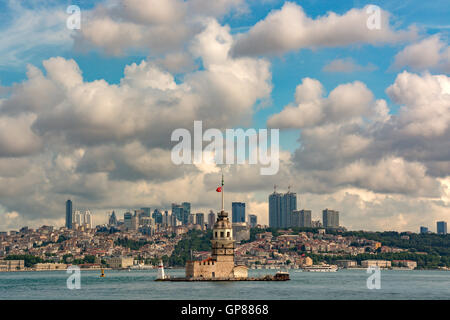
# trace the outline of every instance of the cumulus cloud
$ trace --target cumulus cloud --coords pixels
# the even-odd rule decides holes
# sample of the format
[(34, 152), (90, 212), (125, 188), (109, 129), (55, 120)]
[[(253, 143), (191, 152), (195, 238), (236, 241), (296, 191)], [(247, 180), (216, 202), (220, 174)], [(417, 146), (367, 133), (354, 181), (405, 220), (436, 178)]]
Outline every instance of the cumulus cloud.
[(385, 100), (375, 100), (370, 90), (361, 83), (356, 82), (338, 86), (325, 98), (322, 84), (315, 79), (305, 78), (295, 91), (295, 104), (286, 106), (281, 112), (270, 117), (267, 124), (272, 127), (301, 129), (300, 146), (293, 155), (292, 163), (299, 180), (304, 182), (303, 191), (322, 194), (336, 192), (340, 189), (354, 187), (382, 194), (392, 194), (417, 195), (427, 197), (439, 197), (442, 193), (442, 186), (438, 178), (444, 178), (449, 175), (450, 154), (447, 152), (450, 136), (448, 117), (450, 104), (448, 90), (448, 77), (443, 75), (418, 75), (403, 71), (386, 91), (391, 100), (402, 106), (396, 115), (390, 114)]
[(416, 34), (415, 29), (403, 30), (395, 30), (390, 24), (390, 14), (385, 10), (380, 10), (380, 28), (368, 29), (367, 22), (371, 14), (367, 12), (367, 7), (360, 9), (352, 9), (342, 15), (331, 12), (324, 16), (313, 19), (307, 16), (302, 7), (294, 3), (286, 2), (280, 10), (274, 10), (263, 20), (255, 24), (246, 34), (242, 34), (238, 39), (233, 49), (233, 54), (238, 56), (243, 55), (283, 54), (288, 51), (306, 48), (333, 47), (361, 44), (370, 44), (375, 45), (383, 43), (393, 43), (415, 38)]
[(107, 143), (127, 143), (136, 139), (148, 146), (168, 147), (170, 143), (170, 133), (178, 127), (191, 128), (194, 120), (202, 119), (205, 126), (222, 128), (245, 124), (250, 118), (255, 101), (267, 98), (271, 91), (271, 76), (268, 61), (261, 59), (244, 58), (232, 59), (228, 54), (233, 40), (228, 27), (219, 25), (214, 19), (205, 22), (204, 30), (193, 39), (193, 55), (203, 61), (204, 69), (185, 74), (185, 81), (177, 85), (173, 75), (151, 62), (143, 61), (138, 64), (134, 63), (125, 67), (124, 75), (119, 84), (110, 84), (103, 80), (88, 82), (83, 80), (82, 72), (76, 62), (59, 57), (49, 59), (43, 62), (45, 76), (39, 69), (30, 66), (27, 81), (13, 87), (10, 97), (1, 102), (0, 109), (4, 114), (14, 115), (30, 112), (36, 114), (32, 122), (32, 130), (40, 136), (51, 136), (60, 135), (66, 138), (66, 142), (78, 145), (95, 145)]
[(243, 10), (246, 3), (242, 0), (223, 0), (215, 1), (193, 0), (186, 1), (178, 0), (152, 0), (143, 2), (136, 0), (121, 0), (108, 5), (100, 4), (90, 11), (86, 12), (82, 28), (74, 34), (75, 48), (82, 50), (100, 49), (109, 54), (116, 55), (121, 55), (138, 50), (144, 51), (150, 55), (159, 57), (182, 50), (187, 42), (195, 36), (201, 28), (202, 21), (207, 17), (220, 17), (230, 12)]
[(400, 68), (408, 67), (415, 71), (428, 70), (434, 70), (440, 72), (450, 73), (450, 48), (440, 37), (440, 35), (434, 35), (407, 46), (395, 56), (394, 67), (399, 69)]
[(289, 105), (281, 112), (270, 117), (268, 121), (268, 126), (276, 128), (293, 128), (312, 127), (323, 124), (338, 121), (347, 120), (364, 115), (369, 115), (375, 102), (372, 93), (362, 82), (356, 81), (352, 83), (344, 84), (340, 85), (330, 92), (329, 97), (323, 97), (323, 87), (319, 81), (311, 78), (304, 78), (301, 84), (297, 86), (295, 96), (295, 105)]
[(350, 73), (364, 71), (373, 71), (377, 69), (378, 68), (374, 65), (370, 63), (365, 66), (359, 64), (355, 62), (353, 58), (345, 58), (343, 59), (336, 59), (324, 66), (322, 70), (326, 72), (337, 72)]

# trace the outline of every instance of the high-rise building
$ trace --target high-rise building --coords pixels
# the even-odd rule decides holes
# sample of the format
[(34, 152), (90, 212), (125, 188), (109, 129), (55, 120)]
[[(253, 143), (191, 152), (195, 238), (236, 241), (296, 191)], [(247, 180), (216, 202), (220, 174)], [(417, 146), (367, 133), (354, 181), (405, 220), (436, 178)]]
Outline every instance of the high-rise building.
[(172, 203), (172, 216), (175, 216), (177, 220), (183, 222), (184, 210), (183, 206), (180, 205), (175, 203)]
[(188, 202), (184, 202), (182, 203), (183, 211), (183, 216), (182, 221), (184, 225), (188, 224), (189, 215), (191, 214), (191, 204)]
[(297, 200), (296, 193), (293, 193), (289, 191), (287, 193), (282, 196), (281, 205), (280, 227), (283, 228), (288, 228), (292, 226), (292, 212), (297, 209)]
[(437, 234), (444, 235), (448, 234), (447, 233), (447, 222), (443, 221), (438, 221), (437, 224)]
[(208, 229), (212, 229), (214, 225), (216, 219), (216, 215), (215, 214), (211, 209), (210, 212), (208, 215)]
[(190, 214), (188, 219), (188, 223), (191, 224), (195, 224), (195, 216), (194, 214)]
[(144, 217), (151, 217), (151, 208), (149, 207), (144, 207), (142, 208), (141, 209), (141, 213), (142, 211), (141, 216)]
[(77, 228), (81, 226), (84, 222), (84, 218), (79, 210), (76, 210), (74, 213), (73, 218), (73, 222), (72, 226)]
[(163, 218), (163, 220), (162, 224), (165, 226), (170, 226), (170, 218), (169, 214), (167, 210), (165, 210)]
[(305, 227), (309, 228), (312, 227), (311, 212), (311, 210), (306, 210), (302, 209), (304, 210), (300, 210), (299, 215), (299, 227)]
[(241, 202), (232, 202), (232, 222), (234, 223), (241, 222), (245, 222), (245, 203)]
[(334, 210), (326, 209), (324, 210), (323, 211), (323, 227), (326, 228), (338, 228), (339, 226), (339, 212)]
[(114, 211), (112, 211), (112, 213), (109, 218), (108, 225), (111, 226), (116, 226), (117, 224), (117, 218)]
[(429, 231), (428, 227), (421, 226), (420, 229), (420, 233), (423, 234), (427, 234)]
[(304, 210), (294, 210), (292, 213), (292, 226), (295, 227), (312, 227), (311, 212), (311, 210), (306, 210), (302, 209)]
[(128, 212), (124, 213), (124, 226), (126, 230), (132, 230), (132, 220), (133, 216), (131, 212)]
[(256, 227), (257, 223), (257, 216), (252, 214), (250, 214), (249, 217), (249, 224), (251, 228), (252, 228)]
[(88, 229), (91, 229), (93, 225), (91, 212), (88, 210), (86, 210), (84, 214), (84, 219), (83, 226)]
[(270, 195), (269, 196), (269, 227), (274, 228), (280, 228), (281, 226), (281, 210), (282, 194), (275, 191)]
[(152, 215), (152, 217), (154, 220), (156, 224), (162, 224), (163, 220), (163, 216), (160, 210), (159, 209), (155, 209)]
[(204, 215), (204, 213), (196, 213), (195, 215), (196, 221), (195, 221), (197, 225), (200, 225), (203, 230), (205, 222)]
[(66, 228), (71, 229), (72, 229), (73, 215), (72, 202), (70, 199), (66, 201)]

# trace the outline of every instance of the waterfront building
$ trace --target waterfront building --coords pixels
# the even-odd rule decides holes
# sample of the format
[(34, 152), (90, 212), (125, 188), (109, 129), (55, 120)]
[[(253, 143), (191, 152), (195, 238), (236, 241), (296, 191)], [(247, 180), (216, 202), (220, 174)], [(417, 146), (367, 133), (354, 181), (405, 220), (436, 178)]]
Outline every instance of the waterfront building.
[(437, 224), (437, 234), (444, 235), (448, 234), (447, 233), (447, 222), (443, 221), (438, 221)]
[(73, 217), (72, 201), (70, 199), (66, 201), (66, 228), (71, 229), (72, 229)]
[(224, 211), (224, 201), (223, 174), (222, 177), (222, 186), (221, 190), (222, 198), (222, 210), (219, 212), (216, 223), (214, 224), (211, 243), (212, 247), (211, 257), (201, 261), (188, 261), (186, 265), (186, 278), (190, 279), (194, 278), (209, 279), (220, 278), (218, 279), (247, 278), (248, 276), (248, 270), (246, 266), (240, 265), (235, 265), (233, 231), (232, 224), (229, 219), (228, 213)]
[(361, 261), (361, 266), (364, 268), (373, 267), (386, 268), (390, 268), (391, 266), (391, 261), (383, 260), (365, 260)]
[(232, 202), (232, 222), (234, 223), (241, 222), (245, 222), (245, 203), (241, 202)]
[(339, 226), (339, 212), (334, 210), (326, 209), (324, 210), (323, 211), (323, 227), (326, 228), (338, 228)]
[(107, 265), (111, 268), (116, 269), (127, 268), (133, 266), (133, 261), (134, 261), (133, 257), (128, 257), (121, 256), (117, 257), (111, 257), (106, 259)]
[(339, 268), (348, 268), (357, 267), (357, 261), (353, 260), (338, 260), (337, 259), (336, 264)]
[(25, 268), (24, 264), (24, 260), (0, 260), (0, 271), (17, 271), (24, 270)]

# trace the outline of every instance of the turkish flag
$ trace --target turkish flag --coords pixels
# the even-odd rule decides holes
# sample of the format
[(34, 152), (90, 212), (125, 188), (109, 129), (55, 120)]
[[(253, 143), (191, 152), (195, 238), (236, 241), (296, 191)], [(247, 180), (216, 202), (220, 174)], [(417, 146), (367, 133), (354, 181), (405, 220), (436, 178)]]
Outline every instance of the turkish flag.
[(222, 192), (222, 187), (220, 186), (215, 190), (218, 192)]

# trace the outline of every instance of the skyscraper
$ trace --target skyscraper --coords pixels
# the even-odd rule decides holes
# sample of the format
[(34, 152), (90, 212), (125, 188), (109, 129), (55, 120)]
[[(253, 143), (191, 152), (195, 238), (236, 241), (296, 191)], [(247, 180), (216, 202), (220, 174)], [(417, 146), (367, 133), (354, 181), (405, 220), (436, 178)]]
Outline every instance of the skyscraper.
[(232, 221), (233, 223), (240, 222), (245, 222), (245, 203), (239, 202), (232, 202)]
[(312, 227), (311, 212), (311, 210), (306, 210), (302, 209), (304, 210), (300, 210), (299, 219), (299, 226), (302, 227), (308, 227), (308, 228)]
[(250, 214), (249, 217), (249, 224), (251, 228), (252, 228), (256, 227), (257, 223), (257, 216), (252, 214)]
[(188, 202), (184, 202), (182, 203), (183, 211), (183, 216), (182, 221), (184, 225), (188, 224), (189, 215), (191, 214), (191, 204)]
[(174, 203), (172, 203), (172, 216), (176, 215), (175, 216), (178, 221), (183, 221), (184, 209), (181, 205)]
[(72, 205), (72, 201), (70, 199), (66, 201), (66, 228), (71, 229), (72, 229), (73, 213)]
[(210, 212), (208, 215), (208, 229), (212, 229), (214, 225), (216, 219), (215, 214), (211, 209)]
[(109, 218), (109, 221), (108, 222), (109, 226), (116, 226), (117, 224), (117, 218), (114, 211), (112, 211), (112, 213)]
[(90, 211), (88, 210), (86, 210), (84, 214), (84, 222), (83, 224), (85, 228), (90, 229), (91, 229), (93, 224), (92, 220), (92, 216)]
[(198, 226), (199, 224), (202, 228), (203, 230), (205, 222), (204, 215), (204, 213), (196, 213), (195, 218), (196, 216), (196, 221), (195, 221)]
[(141, 207), (142, 214), (141, 212), (141, 216), (146, 217), (151, 217), (151, 208), (149, 207), (143, 207), (142, 209)]
[(438, 221), (437, 224), (437, 234), (444, 235), (448, 234), (447, 233), (447, 222), (443, 221)]
[(428, 227), (421, 226), (420, 229), (420, 233), (423, 234), (427, 234), (429, 232)]
[(124, 226), (126, 229), (127, 230), (131, 230), (132, 228), (132, 220), (133, 216), (131, 212), (128, 212), (124, 213)]
[(163, 220), (163, 216), (162, 212), (158, 209), (155, 209), (152, 215), (152, 217), (154, 220), (156, 224), (162, 224)]
[(297, 200), (296, 193), (291, 193), (289, 190), (287, 193), (282, 196), (281, 205), (280, 227), (283, 228), (288, 228), (292, 226), (292, 211), (296, 210), (297, 208)]
[(272, 228), (280, 228), (281, 226), (281, 221), (280, 223), (281, 215), (281, 206), (282, 194), (278, 193), (274, 190), (274, 192), (270, 195), (269, 196), (269, 226)]
[(295, 227), (310, 227), (312, 226), (311, 215), (311, 210), (306, 210), (302, 209), (304, 210), (294, 210), (292, 213), (292, 226)]
[(334, 210), (326, 209), (324, 210), (323, 211), (323, 227), (326, 228), (335, 228), (339, 227), (339, 212)]

